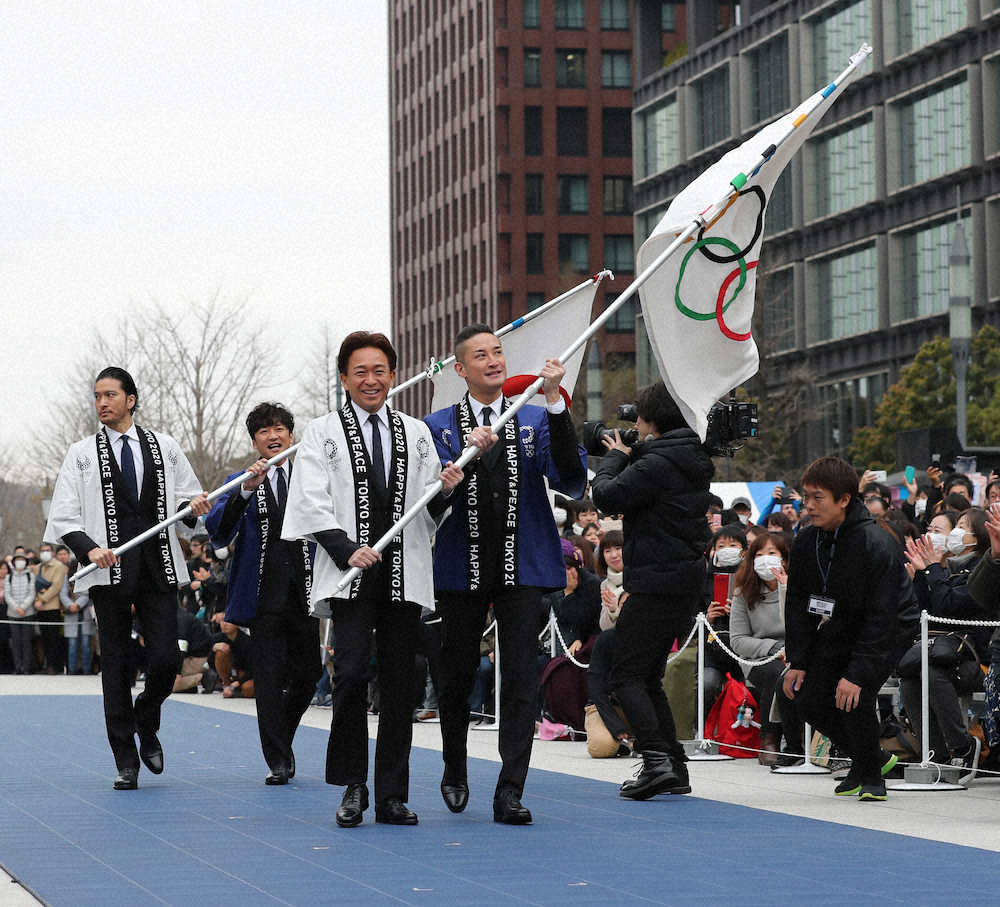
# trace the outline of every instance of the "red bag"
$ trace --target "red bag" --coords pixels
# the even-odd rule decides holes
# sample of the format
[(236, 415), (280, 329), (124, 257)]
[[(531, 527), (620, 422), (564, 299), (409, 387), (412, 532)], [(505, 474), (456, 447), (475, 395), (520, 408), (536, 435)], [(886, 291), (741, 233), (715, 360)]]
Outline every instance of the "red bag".
[[(720, 753), (737, 758), (755, 758), (761, 743), (760, 723), (757, 719), (757, 702), (744, 683), (734, 679), (727, 673), (727, 679), (720, 694), (713, 705), (707, 717), (704, 732), (705, 739), (715, 741), (720, 744)], [(734, 744), (749, 749), (733, 749)]]

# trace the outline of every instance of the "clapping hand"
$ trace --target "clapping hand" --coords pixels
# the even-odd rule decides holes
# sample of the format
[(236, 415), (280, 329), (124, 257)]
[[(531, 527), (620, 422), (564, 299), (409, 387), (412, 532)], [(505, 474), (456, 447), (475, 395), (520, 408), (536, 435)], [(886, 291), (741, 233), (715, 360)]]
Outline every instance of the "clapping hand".
[(928, 536), (916, 539), (906, 538), (906, 554), (907, 558), (916, 571), (924, 570), (932, 564), (939, 563), (939, 558), (936, 551)]
[(771, 570), (772, 574), (780, 586), (786, 586), (788, 581), (788, 575), (786, 571), (783, 567), (772, 567)]
[(1000, 559), (1000, 503), (995, 503), (990, 506), (986, 526), (991, 542), (991, 556), (995, 559)]

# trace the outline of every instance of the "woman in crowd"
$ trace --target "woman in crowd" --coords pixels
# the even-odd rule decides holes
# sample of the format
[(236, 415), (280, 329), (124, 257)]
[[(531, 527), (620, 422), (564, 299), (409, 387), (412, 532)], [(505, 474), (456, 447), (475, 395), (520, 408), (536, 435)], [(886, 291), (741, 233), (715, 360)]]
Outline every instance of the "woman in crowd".
[[(786, 589), (789, 548), (789, 535), (772, 533), (753, 542), (735, 577), (736, 590), (730, 615), (730, 637), (732, 649), (742, 658), (755, 661), (781, 652), (780, 657), (768, 663), (751, 667), (746, 677), (756, 694), (762, 731), (760, 762), (763, 766), (778, 763), (782, 733), (786, 740), (786, 752), (795, 751), (801, 745), (802, 733), (794, 710), (777, 687), (784, 670), (784, 597)], [(782, 722), (771, 721), (772, 704), (777, 694)]]
[[(725, 525), (715, 533), (707, 549), (708, 568), (704, 596), (706, 617), (712, 629), (712, 634), (728, 645), (730, 640), (730, 615), (732, 592), (721, 600), (715, 600), (715, 576), (719, 574), (733, 576), (743, 562), (747, 547), (747, 540), (740, 524)], [(739, 664), (714, 643), (706, 646), (704, 666), (704, 694), (707, 711), (720, 694), (728, 672), (738, 680), (744, 676)], [(734, 584), (730, 581), (729, 586), (731, 591)]]
[[(991, 544), (990, 550), (982, 557), (970, 574), (968, 582), (969, 591), (978, 604), (995, 618), (1000, 612), (1000, 502), (993, 501), (990, 508), (990, 513), (985, 525)], [(1000, 627), (993, 631), (989, 646), (990, 667), (984, 680), (985, 699), (982, 723), (987, 745), (991, 752), (985, 765), (994, 771), (1000, 763)], [(993, 482), (996, 487), (1000, 498), (1000, 483)]]
[[(973, 620), (991, 620), (994, 616), (973, 597), (968, 586), (969, 576), (990, 547), (986, 511), (980, 508), (969, 508), (961, 515), (947, 537), (946, 565), (929, 534), (920, 540), (907, 539), (906, 553), (920, 607), (934, 616)], [(931, 715), (930, 746), (937, 755), (935, 761), (948, 762), (964, 769), (963, 779), (973, 776), (979, 760), (980, 740), (968, 733), (960, 696), (982, 686), (981, 674), (974, 687), (959, 689), (954, 667), (932, 663), (929, 667), (929, 702)], [(902, 702), (914, 731), (920, 737), (921, 683), (918, 669), (915, 676), (907, 669), (901, 680)], [(989, 628), (965, 627), (956, 628), (939, 625), (934, 629), (946, 632), (954, 631), (966, 637), (980, 661), (986, 661), (990, 634)], [(907, 654), (901, 664), (911, 661)]]
[(597, 573), (601, 578), (601, 610), (599, 620), (600, 632), (591, 651), (588, 669), (588, 704), (586, 708), (586, 727), (588, 734), (588, 752), (595, 758), (629, 754), (630, 749), (626, 741), (629, 735), (626, 724), (610, 699), (607, 683), (613, 656), (615, 624), (628, 595), (623, 589), (624, 569), (622, 531), (612, 530), (605, 533), (598, 550)]
[(783, 512), (776, 512), (769, 515), (766, 519), (764, 525), (769, 532), (778, 533), (793, 534), (794, 526), (790, 518)]
[(602, 533), (600, 524), (592, 522), (586, 525), (581, 536), (591, 544), (593, 550), (596, 551), (601, 541)]
[(35, 613), (34, 603), (36, 596), (34, 575), (29, 568), (26, 556), (17, 552), (12, 561), (12, 569), (4, 582), (4, 598), (7, 607), (8, 619), (15, 621), (11, 626), (11, 646), (13, 653), (15, 674), (31, 674), (32, 656), (33, 620)]

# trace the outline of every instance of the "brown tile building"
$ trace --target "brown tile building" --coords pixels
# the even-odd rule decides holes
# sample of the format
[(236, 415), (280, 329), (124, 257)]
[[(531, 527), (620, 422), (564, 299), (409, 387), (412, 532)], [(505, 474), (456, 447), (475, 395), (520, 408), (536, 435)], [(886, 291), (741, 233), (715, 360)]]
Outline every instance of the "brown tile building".
[[(392, 233), (392, 320), (404, 378), (450, 352), (452, 336), (465, 324), (478, 320), (501, 326), (606, 266), (616, 273), (615, 283), (605, 282), (595, 304), (597, 311), (630, 283), (634, 268), (632, 185), (632, 29), (630, 0), (389, 0)], [(599, 334), (588, 355), (575, 398), (590, 417), (600, 414), (602, 374), (633, 375), (635, 353), (634, 308), (630, 303)], [(426, 381), (399, 401), (405, 410), (420, 416), (429, 410), (431, 387)], [(608, 387), (607, 409), (617, 404)]]

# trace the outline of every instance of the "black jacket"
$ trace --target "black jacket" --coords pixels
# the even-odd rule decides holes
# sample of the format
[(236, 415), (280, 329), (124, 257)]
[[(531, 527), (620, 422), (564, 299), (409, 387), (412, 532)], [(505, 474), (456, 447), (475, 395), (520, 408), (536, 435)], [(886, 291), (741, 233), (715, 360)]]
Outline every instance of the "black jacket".
[[(890, 533), (879, 528), (861, 501), (855, 498), (847, 509), (845, 521), (834, 534), (811, 526), (803, 529), (795, 539), (791, 550), (785, 615), (787, 660), (791, 667), (808, 671), (814, 661), (842, 663), (842, 677), (863, 687), (881, 684), (894, 666), (900, 652), (899, 640), (902, 617), (910, 598), (901, 547)], [(807, 612), (810, 595), (824, 595), (824, 586), (817, 560), (817, 544), (827, 546), (832, 542), (834, 547), (825, 596), (835, 601), (833, 616), (820, 628), (820, 617)]]
[(573, 592), (560, 598), (554, 608), (560, 628), (568, 645), (576, 639), (585, 643), (591, 636), (599, 631), (599, 622), (601, 607), (601, 579), (587, 569), (579, 569), (579, 584)]
[[(920, 606), (934, 616), (970, 620), (991, 621), (995, 619), (993, 609), (978, 602), (969, 586), (969, 579), (983, 558), (977, 555), (966, 562), (961, 569), (953, 573), (940, 564), (934, 564), (915, 574), (914, 585)], [(930, 630), (943, 631), (956, 631), (968, 635), (982, 663), (989, 663), (988, 649), (992, 628), (939, 624), (930, 622)]]
[(715, 469), (711, 459), (695, 432), (685, 428), (665, 433), (658, 438), (636, 444), (629, 458), (621, 451), (610, 450), (602, 459), (601, 465), (591, 484), (593, 499), (602, 512), (623, 514), (624, 589), (630, 592), (692, 599), (692, 613), (698, 608), (703, 591), (706, 571), (704, 552), (711, 535), (706, 519), (709, 502), (709, 484)]

